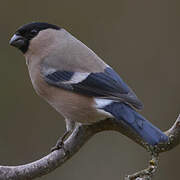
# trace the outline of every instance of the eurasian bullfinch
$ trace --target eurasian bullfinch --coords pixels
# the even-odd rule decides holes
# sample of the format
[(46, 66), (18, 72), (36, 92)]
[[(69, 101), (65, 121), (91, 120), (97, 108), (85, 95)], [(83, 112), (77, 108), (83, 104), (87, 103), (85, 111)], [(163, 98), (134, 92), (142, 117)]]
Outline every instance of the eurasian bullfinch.
[(126, 84), (117, 73), (98, 56), (94, 52), (64, 29), (52, 24), (38, 22), (34, 22), (22, 26), (18, 29), (10, 40), (10, 44), (22, 51), (26, 59), (26, 61), (33, 86), (37, 93), (42, 97), (60, 113), (65, 118), (66, 124), (66, 132), (58, 142), (53, 150), (61, 148), (61, 147), (66, 136), (72, 132), (76, 122), (84, 124), (96, 122), (113, 116), (118, 121), (122, 122), (140, 136), (144, 141), (153, 146), (159, 143), (168, 141), (168, 137), (163, 132), (148, 121), (135, 110), (141, 110), (143, 106), (142, 104), (135, 94)]

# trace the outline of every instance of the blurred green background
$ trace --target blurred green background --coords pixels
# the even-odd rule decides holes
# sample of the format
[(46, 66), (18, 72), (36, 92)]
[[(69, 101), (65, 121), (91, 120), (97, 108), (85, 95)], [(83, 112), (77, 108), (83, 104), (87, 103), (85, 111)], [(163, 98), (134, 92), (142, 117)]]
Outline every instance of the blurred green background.
[[(122, 77), (135, 91), (145, 106), (142, 114), (154, 124), (163, 130), (167, 129), (172, 125), (180, 111), (180, 82), (179, 84), (180, 70), (180, 2), (177, 0), (121, 0), (117, 1), (89, 0), (79, 0), (75, 1), (65, 0), (60, 0), (49, 1), (45, 0), (31, 1), (17, 0), (19, 1), (5, 0), (1, 0), (0, 13), (0, 34), (1, 38), (0, 47), (1, 51), (0, 56), (0, 80), (1, 84), (0, 103), (1, 110), (0, 131), (0, 164), (5, 165), (15, 165), (27, 163), (37, 159), (47, 154), (50, 148), (55, 144), (57, 139), (63, 132), (65, 128), (65, 124), (62, 117), (44, 101), (36, 95), (32, 87), (27, 70), (24, 58), (20, 52), (9, 46), (8, 41), (12, 35), (19, 26), (32, 21), (43, 21), (55, 24), (65, 28), (92, 49), (118, 72)], [(93, 180), (108, 180), (110, 179), (115, 180), (122, 179), (124, 175), (134, 172), (145, 167), (149, 159), (149, 154), (143, 149), (127, 138), (116, 132), (104, 132), (94, 137), (71, 159), (61, 167), (48, 175), (40, 178), (44, 180)], [(160, 169), (154, 179), (159, 180), (179, 179), (179, 168), (180, 146), (173, 150), (161, 155)]]

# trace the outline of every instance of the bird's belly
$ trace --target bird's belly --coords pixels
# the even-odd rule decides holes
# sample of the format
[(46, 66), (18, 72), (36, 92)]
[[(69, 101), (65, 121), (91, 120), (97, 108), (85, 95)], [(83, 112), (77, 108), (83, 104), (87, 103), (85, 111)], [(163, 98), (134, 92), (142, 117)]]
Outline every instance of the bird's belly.
[(61, 89), (57, 89), (55, 95), (54, 93), (51, 95), (53, 96), (46, 100), (58, 111), (58, 112), (66, 118), (77, 122), (84, 123), (89, 123), (96, 122), (98, 121), (106, 118), (109, 117), (108, 115), (101, 112), (96, 109), (94, 105), (95, 103), (93, 99), (93, 98), (82, 96), (78, 94), (75, 94), (71, 92), (66, 91)]
[(76, 93), (52, 86), (48, 84), (41, 78), (40, 79), (36, 79), (32, 81), (34, 89), (36, 90), (37, 94), (41, 96), (43, 98), (53, 107), (65, 118), (74, 121), (82, 123), (90, 123), (98, 121), (106, 118), (109, 117), (109, 116), (101, 111), (97, 110), (95, 106), (95, 102), (93, 98), (91, 97), (84, 96)]

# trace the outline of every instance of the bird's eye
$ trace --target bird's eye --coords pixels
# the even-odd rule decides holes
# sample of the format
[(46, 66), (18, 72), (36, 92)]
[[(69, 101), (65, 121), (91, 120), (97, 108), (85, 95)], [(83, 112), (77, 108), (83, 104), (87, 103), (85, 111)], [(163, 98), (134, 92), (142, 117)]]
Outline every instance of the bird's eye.
[(34, 29), (30, 31), (30, 34), (33, 36), (37, 34), (38, 32), (38, 31)]

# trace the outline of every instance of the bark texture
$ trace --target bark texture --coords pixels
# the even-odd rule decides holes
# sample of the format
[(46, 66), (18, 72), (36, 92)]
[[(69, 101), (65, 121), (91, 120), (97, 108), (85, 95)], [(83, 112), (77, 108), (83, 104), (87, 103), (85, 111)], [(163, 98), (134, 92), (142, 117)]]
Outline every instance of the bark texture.
[(152, 147), (146, 144), (138, 135), (131, 131), (128, 127), (121, 123), (116, 121), (115, 119), (108, 119), (89, 125), (83, 125), (77, 124), (73, 132), (69, 138), (65, 141), (64, 146), (64, 150), (62, 149), (55, 151), (40, 159), (31, 163), (23, 165), (17, 166), (0, 166), (0, 180), (31, 180), (49, 173), (64, 163), (76, 153), (92, 136), (99, 132), (107, 130), (112, 130), (117, 131), (127, 136), (150, 152), (152, 156), (152, 158), (149, 162), (148, 168), (127, 176), (124, 180), (150, 180), (153, 176), (156, 171), (158, 163), (158, 157), (159, 153), (165, 152), (170, 150), (176, 147), (180, 142), (180, 116), (179, 116), (172, 127), (168, 131), (164, 132), (169, 136), (169, 142), (160, 144), (155, 147)]

